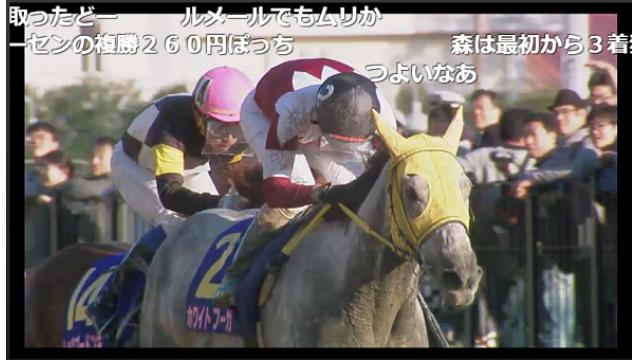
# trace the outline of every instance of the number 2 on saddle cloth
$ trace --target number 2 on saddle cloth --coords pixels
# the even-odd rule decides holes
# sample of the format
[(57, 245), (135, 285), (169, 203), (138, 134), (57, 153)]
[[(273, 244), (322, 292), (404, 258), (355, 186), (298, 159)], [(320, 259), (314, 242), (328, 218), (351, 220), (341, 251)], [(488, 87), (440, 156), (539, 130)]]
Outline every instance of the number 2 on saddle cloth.
[(221, 283), (227, 268), (231, 265), (235, 254), (239, 246), (240, 240), (252, 222), (253, 218), (249, 218), (234, 224), (216, 237), (199, 266), (190, 284), (187, 297), (186, 326), (188, 330), (203, 332), (224, 334), (237, 336), (241, 334), (239, 326), (234, 326), (235, 314), (236, 310), (232, 308), (215, 307), (212, 300)]

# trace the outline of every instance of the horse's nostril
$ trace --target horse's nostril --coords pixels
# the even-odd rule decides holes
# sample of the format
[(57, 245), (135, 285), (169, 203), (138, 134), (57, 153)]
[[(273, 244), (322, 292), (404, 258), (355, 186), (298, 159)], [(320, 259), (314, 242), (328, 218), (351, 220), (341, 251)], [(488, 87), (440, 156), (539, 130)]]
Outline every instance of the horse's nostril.
[(451, 288), (457, 289), (462, 287), (463, 286), (463, 282), (459, 275), (456, 272), (452, 271), (444, 271), (442, 274), (442, 280), (446, 287)]

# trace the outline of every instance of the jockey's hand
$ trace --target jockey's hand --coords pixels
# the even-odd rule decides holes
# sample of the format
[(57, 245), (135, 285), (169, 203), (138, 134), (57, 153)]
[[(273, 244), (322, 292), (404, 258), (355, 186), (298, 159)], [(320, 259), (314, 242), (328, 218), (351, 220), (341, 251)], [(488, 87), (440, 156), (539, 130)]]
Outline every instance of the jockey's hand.
[(314, 203), (325, 202), (324, 198), (324, 194), (329, 190), (331, 189), (331, 183), (327, 182), (327, 183), (315, 185), (312, 190), (311, 193), (311, 199)]
[(349, 192), (351, 188), (346, 184), (341, 185), (335, 185), (328, 188), (321, 194), (320, 199), (321, 202), (331, 204), (336, 204), (340, 202), (345, 203), (345, 205), (348, 205), (349, 199), (345, 196), (345, 192)]

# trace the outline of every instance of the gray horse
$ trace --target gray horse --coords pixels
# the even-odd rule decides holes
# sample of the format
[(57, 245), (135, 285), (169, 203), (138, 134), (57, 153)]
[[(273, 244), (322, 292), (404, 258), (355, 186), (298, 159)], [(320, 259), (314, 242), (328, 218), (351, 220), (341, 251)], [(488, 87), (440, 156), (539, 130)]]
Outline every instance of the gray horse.
[[(459, 142), (462, 118), (458, 116), (443, 138), (432, 138), (425, 135), (405, 139), (382, 123), (376, 116), (376, 125), (391, 157), (357, 212), (358, 217), (370, 226), (370, 230), (389, 240), (394, 249), (377, 240), (350, 220), (324, 222), (304, 238), (281, 269), (272, 292), (261, 310), (262, 345), (271, 347), (428, 347), (425, 319), (417, 298), (419, 279), (426, 270), (436, 279), (444, 294), (444, 303), (454, 306), (467, 306), (473, 301), (482, 273), (467, 235), (469, 182), (453, 155)], [(203, 256), (211, 244), (211, 239), (235, 222), (251, 216), (254, 211), (239, 212), (226, 209), (215, 209), (196, 214), (187, 220), (173, 237), (167, 239), (156, 255), (149, 269), (147, 285), (141, 314), (140, 343), (142, 347), (244, 347), (243, 338), (224, 335), (199, 333), (186, 330), (186, 293)]]

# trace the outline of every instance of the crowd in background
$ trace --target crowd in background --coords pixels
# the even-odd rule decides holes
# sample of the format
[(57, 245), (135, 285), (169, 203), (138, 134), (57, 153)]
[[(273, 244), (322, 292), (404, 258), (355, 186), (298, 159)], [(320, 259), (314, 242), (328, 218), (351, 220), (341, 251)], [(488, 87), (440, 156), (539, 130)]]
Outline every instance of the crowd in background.
[[(570, 89), (561, 89), (546, 109), (524, 108), (502, 108), (497, 92), (486, 89), (475, 91), (465, 106), (471, 109), (471, 120), (463, 134), (463, 146), (459, 153), (459, 160), (475, 186), (470, 206), (475, 215), (471, 230), (474, 247), (499, 248), (516, 247), (521, 238), (513, 228), (522, 225), (521, 213), (524, 199), (542, 189), (566, 185), (568, 181), (593, 188), (593, 202), (583, 204), (583, 208), (596, 209), (600, 226), (597, 230), (617, 242), (617, 93), (615, 68), (605, 63), (593, 63), (596, 69), (589, 82), (590, 98), (584, 99)], [(62, 152), (61, 139), (55, 127), (45, 122), (37, 122), (27, 128), (26, 137), (29, 162), (25, 174), (25, 267), (33, 267), (44, 261), (49, 254), (75, 243), (111, 241), (116, 240), (113, 225), (118, 195), (110, 174), (111, 155), (116, 140), (103, 137), (95, 139), (93, 150), (88, 159), (89, 172), (80, 175), (75, 164)], [(485, 269), (485, 285), (475, 305), (475, 346), (524, 346), (523, 339), (515, 339), (517, 332), (511, 331), (521, 319), (513, 308), (522, 306), (522, 298), (517, 295), (523, 284), (518, 278), (519, 270), (512, 255), (495, 252), (479, 252), (479, 262)], [(580, 319), (575, 316), (581, 293), (576, 293), (576, 267), (568, 266), (560, 256), (548, 256), (538, 267), (539, 311), (541, 315), (537, 341), (540, 346), (575, 346), (581, 339), (576, 333)], [(428, 134), (441, 135), (451, 121), (452, 113), (442, 108), (433, 108), (429, 115)], [(29, 236), (29, 232), (41, 231), (55, 231), (55, 245), (38, 243), (38, 236)], [(615, 280), (607, 278), (606, 293), (615, 308), (617, 289), (611, 287)], [(399, 125), (399, 129), (409, 136), (412, 131)], [(561, 296), (557, 296), (559, 287), (564, 289)], [(445, 330), (450, 323), (444, 319)], [(611, 271), (605, 276), (616, 276)], [(440, 315), (446, 318), (445, 309)]]
[[(587, 346), (594, 343), (593, 326), (593, 289), (597, 277), (601, 286), (598, 311), (602, 311), (601, 331), (615, 334), (617, 297), (616, 249), (617, 245), (617, 98), (614, 66), (603, 63), (594, 63), (598, 69), (589, 80), (590, 97), (584, 100), (572, 89), (560, 89), (546, 109), (526, 108), (501, 108), (497, 92), (482, 89), (474, 92), (470, 99), (474, 129), (470, 126), (462, 132), (466, 147), (459, 151), (459, 161), (475, 185), (470, 206), (475, 217), (471, 229), (471, 238), (485, 272), (484, 284), (473, 312), (473, 346), (527, 346), (524, 318), (526, 302), (524, 297), (526, 220), (528, 220), (537, 247), (535, 271), (536, 311), (535, 346), (554, 347)], [(429, 114), (429, 133), (440, 136), (453, 116), (446, 109), (437, 108)], [(588, 239), (585, 233), (591, 218), (595, 219), (597, 240)], [(615, 346), (615, 336), (600, 336), (601, 345)], [(598, 274), (590, 273), (590, 256), (597, 258)], [(525, 215), (525, 199), (533, 197), (531, 215)], [(601, 253), (583, 255), (585, 249), (595, 249)], [(427, 286), (426, 292), (437, 300), (437, 295)]]
[[(37, 122), (26, 128), (26, 144), (31, 162), (26, 165), (25, 178), (25, 267), (32, 267), (43, 261), (49, 254), (75, 243), (109, 241), (115, 239), (111, 225), (113, 221), (113, 212), (117, 194), (111, 175), (111, 156), (115, 142), (113, 138), (101, 137), (96, 139), (88, 163), (88, 174), (81, 174), (76, 170), (77, 166), (63, 153), (59, 133), (53, 125), (45, 122)], [(52, 239), (56, 240), (51, 244)]]

